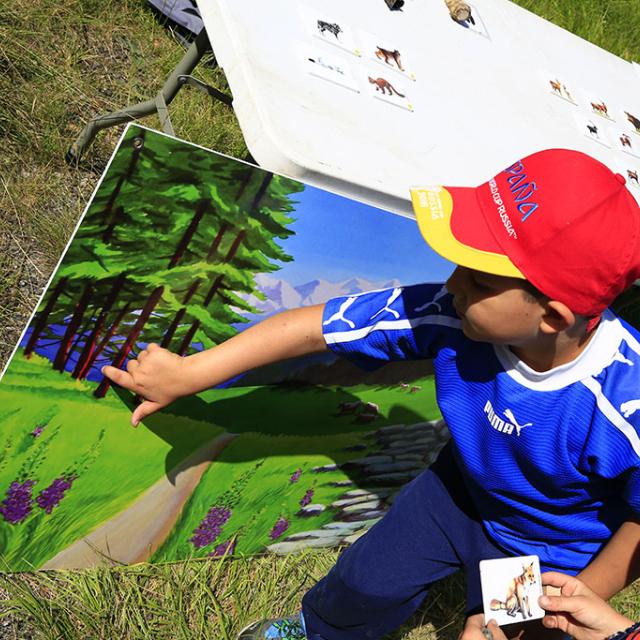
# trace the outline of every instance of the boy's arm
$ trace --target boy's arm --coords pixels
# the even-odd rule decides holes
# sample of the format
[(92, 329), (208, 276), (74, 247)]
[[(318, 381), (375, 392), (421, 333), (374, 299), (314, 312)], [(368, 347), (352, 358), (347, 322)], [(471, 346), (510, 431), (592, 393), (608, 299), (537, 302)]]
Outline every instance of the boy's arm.
[(144, 402), (137, 407), (132, 416), (132, 424), (136, 427), (140, 420), (166, 406), (180, 397), (193, 394), (221, 383), (245, 371), (281, 360), (327, 349), (322, 330), (322, 316), (325, 305), (316, 305), (287, 311), (274, 315), (211, 349), (184, 358), (152, 344), (134, 360), (129, 361), (126, 372), (111, 366), (103, 367), (103, 374), (117, 384), (130, 390), (144, 398)]
[(596, 557), (577, 577), (603, 599), (607, 600), (640, 576), (640, 518), (626, 521), (613, 536)]

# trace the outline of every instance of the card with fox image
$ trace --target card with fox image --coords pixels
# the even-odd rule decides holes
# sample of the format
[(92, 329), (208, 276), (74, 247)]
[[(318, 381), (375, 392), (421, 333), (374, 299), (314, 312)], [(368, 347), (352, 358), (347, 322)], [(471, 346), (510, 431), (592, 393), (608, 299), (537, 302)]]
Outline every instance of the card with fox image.
[(503, 625), (538, 619), (545, 615), (544, 611), (538, 604), (539, 597), (543, 594), (539, 561), (538, 556), (533, 555), (479, 561), (485, 623), (492, 619), (496, 620), (498, 625)]
[[(405, 76), (414, 81), (416, 80), (416, 75), (412, 67), (411, 61), (406, 52), (406, 48), (397, 42), (363, 31), (359, 31), (358, 36), (358, 40), (362, 47), (363, 55), (372, 61), (377, 63), (380, 69), (385, 69), (401, 75)], [(379, 73), (386, 73), (384, 70)]]
[(367, 71), (362, 80), (369, 86), (369, 93), (373, 97), (410, 111), (414, 111), (414, 107), (409, 97), (409, 93), (407, 89), (407, 82), (387, 72), (381, 74), (372, 68)]

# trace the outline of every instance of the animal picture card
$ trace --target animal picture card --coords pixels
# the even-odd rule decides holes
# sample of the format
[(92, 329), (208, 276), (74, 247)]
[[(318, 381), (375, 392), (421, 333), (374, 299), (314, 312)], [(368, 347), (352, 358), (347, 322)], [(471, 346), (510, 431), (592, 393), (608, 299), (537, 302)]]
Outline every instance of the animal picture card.
[(578, 104), (570, 85), (565, 82), (563, 77), (556, 74), (552, 74), (545, 71), (541, 71), (540, 74), (546, 90), (554, 96), (574, 105)]
[(611, 106), (608, 101), (599, 96), (583, 91), (582, 93), (584, 106), (590, 115), (593, 117), (603, 118), (611, 122), (615, 122), (615, 118)]
[(380, 74), (375, 70), (371, 69), (365, 79), (368, 84), (371, 96), (378, 99), (410, 111), (414, 111), (414, 108), (410, 100), (406, 84), (402, 79), (388, 73)]
[(611, 144), (607, 133), (606, 126), (601, 120), (581, 113), (575, 113), (574, 117), (576, 125), (582, 134), (591, 140), (606, 147), (611, 148)]
[(626, 161), (619, 162), (615, 170), (623, 176), (626, 180), (626, 184), (638, 198), (640, 188), (640, 164)]
[(348, 63), (343, 57), (329, 54), (318, 47), (313, 48), (306, 46), (302, 43), (297, 43), (300, 58), (302, 61), (307, 72), (312, 75), (359, 93), (359, 90)]
[(416, 77), (415, 73), (411, 70), (411, 65), (404, 48), (400, 46), (396, 43), (392, 43), (385, 39), (363, 31), (359, 31), (358, 39), (362, 46), (363, 55), (378, 63), (387, 70), (392, 70), (397, 73), (402, 74), (415, 81)]
[(637, 109), (631, 112), (624, 110), (622, 116), (623, 114), (623, 121), (628, 125), (630, 130), (634, 133), (640, 135), (640, 109)]
[(543, 594), (538, 556), (533, 555), (479, 561), (485, 624), (493, 618), (499, 626), (525, 621), (538, 619), (544, 617), (545, 613), (538, 603), (539, 597)]
[(479, 11), (476, 6), (469, 3), (464, 3), (472, 10), (468, 18), (461, 20), (452, 19), (453, 21), (462, 27), (477, 34), (490, 39), (489, 33)]
[(612, 129), (612, 134), (616, 148), (619, 150), (636, 157), (640, 157), (640, 140), (635, 136), (620, 128)]
[(300, 14), (305, 26), (306, 31), (312, 36), (330, 44), (350, 52), (358, 56), (362, 55), (356, 43), (352, 29), (343, 19), (324, 11), (321, 12), (313, 8), (302, 6), (300, 9)]

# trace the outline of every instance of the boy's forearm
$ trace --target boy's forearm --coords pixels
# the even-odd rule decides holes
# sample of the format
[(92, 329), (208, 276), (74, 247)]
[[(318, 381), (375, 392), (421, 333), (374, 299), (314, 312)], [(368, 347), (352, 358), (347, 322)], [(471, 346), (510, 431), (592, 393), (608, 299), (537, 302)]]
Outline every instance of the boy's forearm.
[(630, 520), (624, 523), (598, 555), (577, 577), (584, 582), (603, 599), (607, 600), (640, 576), (640, 520)]
[(287, 311), (277, 314), (255, 325), (217, 346), (189, 357), (185, 362), (190, 387), (189, 392), (194, 393), (221, 383), (251, 369), (285, 359), (326, 350), (326, 345), (322, 332), (322, 316), (324, 305), (315, 305)]

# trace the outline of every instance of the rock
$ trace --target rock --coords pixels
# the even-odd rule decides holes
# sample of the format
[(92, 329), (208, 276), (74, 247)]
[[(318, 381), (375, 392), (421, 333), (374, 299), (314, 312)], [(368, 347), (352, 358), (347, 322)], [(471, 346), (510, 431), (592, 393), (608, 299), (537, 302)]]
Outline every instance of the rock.
[(355, 521), (359, 519), (379, 519), (385, 515), (387, 511), (386, 509), (379, 509), (377, 510), (373, 510), (361, 513), (347, 514), (342, 519), (347, 522), (351, 521)]
[(347, 544), (351, 544), (355, 542), (361, 537), (367, 533), (368, 529), (363, 529), (343, 538), (343, 542)]
[(290, 541), (307, 539), (312, 538), (331, 538), (329, 537), (337, 538), (339, 535), (336, 530), (329, 530), (320, 528), (322, 529), (318, 529), (301, 532), (287, 536), (284, 541)]
[(404, 424), (397, 424), (395, 425), (389, 425), (381, 427), (374, 433), (381, 435), (401, 433), (405, 431), (406, 425)]
[(326, 510), (326, 506), (322, 504), (315, 504), (313, 503), (303, 507), (299, 510), (298, 515), (305, 517), (306, 516), (312, 516), (317, 515), (321, 513)]
[(365, 468), (365, 472), (369, 474), (376, 475), (387, 473), (401, 472), (419, 469), (423, 469), (425, 464), (418, 464), (414, 461), (398, 462), (395, 462), (371, 465)]
[(411, 471), (391, 473), (367, 477), (367, 482), (374, 484), (384, 484), (401, 485), (408, 482), (422, 473), (422, 470), (414, 470), (416, 471)]
[(371, 501), (361, 502), (343, 507), (341, 510), (342, 513), (355, 513), (361, 511), (367, 511), (379, 508), (382, 504), (380, 500), (369, 500)]
[(368, 465), (377, 463), (388, 462), (392, 462), (393, 458), (389, 455), (373, 455), (364, 457), (350, 460), (342, 464), (341, 467), (357, 465), (357, 466)]
[(367, 521), (356, 521), (352, 522), (334, 521), (335, 522), (328, 523), (322, 526), (322, 529), (343, 531), (344, 532), (351, 532), (359, 529), (365, 526)]
[(285, 555), (300, 551), (306, 548), (324, 548), (337, 546), (342, 543), (342, 538), (323, 538), (321, 539), (300, 540), (290, 541), (285, 541), (266, 546), (267, 552), (279, 555)]
[(400, 440), (396, 440), (389, 442), (388, 448), (395, 449), (403, 447), (413, 447), (417, 445), (418, 441), (404, 439)]
[(354, 482), (353, 480), (347, 479), (348, 480), (334, 481), (330, 482), (329, 484), (330, 486), (339, 487), (344, 487), (351, 486), (355, 483)]
[(363, 444), (357, 444), (350, 446), (343, 449), (345, 451), (362, 451), (367, 449), (369, 445)]
[(335, 471), (338, 469), (338, 465), (334, 463), (335, 464), (330, 464), (322, 466), (317, 466), (312, 468), (312, 472), (317, 473)]
[(357, 489), (348, 491), (343, 494), (342, 498), (345, 499), (353, 498), (361, 496), (371, 496), (371, 498), (378, 498), (382, 499), (389, 495), (395, 491), (395, 489), (387, 488), (376, 488), (374, 492), (366, 489)]
[(330, 507), (334, 509), (341, 509), (345, 507), (368, 502), (374, 500), (379, 503), (379, 498), (373, 494), (368, 494), (366, 495), (352, 498), (340, 499), (331, 503)]

